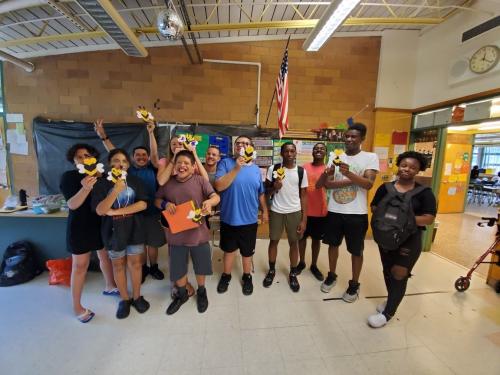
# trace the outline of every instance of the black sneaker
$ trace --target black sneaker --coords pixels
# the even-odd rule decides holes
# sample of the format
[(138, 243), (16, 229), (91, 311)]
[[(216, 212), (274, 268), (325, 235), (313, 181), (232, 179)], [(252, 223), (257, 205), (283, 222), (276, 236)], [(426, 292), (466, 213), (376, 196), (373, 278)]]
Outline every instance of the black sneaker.
[(298, 281), (297, 276), (295, 273), (290, 273), (289, 276), (289, 285), (292, 291), (294, 292), (298, 292), (300, 289), (300, 285)]
[(275, 270), (269, 270), (263, 281), (263, 286), (267, 288), (268, 288), (272, 285), (276, 272)]
[(296, 275), (300, 275), (302, 271), (306, 268), (306, 264), (303, 262), (299, 262), (296, 268), (297, 269), (296, 274)]
[(169, 315), (176, 313), (183, 304), (188, 301), (189, 297), (187, 293), (187, 292), (181, 296), (178, 294), (176, 294), (173, 300), (166, 310), (166, 314)]
[(354, 282), (353, 280), (349, 280), (349, 284), (347, 289), (345, 293), (343, 294), (342, 299), (346, 302), (350, 303), (354, 302), (358, 299), (359, 295), (359, 291), (360, 283), (358, 282)]
[(145, 264), (143, 265), (142, 266), (142, 278), (141, 283), (145, 283), (144, 282), (149, 273), (149, 267)]
[(133, 300), (131, 304), (137, 311), (138, 312), (142, 314), (143, 313), (147, 311), (150, 307), (150, 306), (149, 302), (145, 300), (143, 296), (141, 296), (135, 300)]
[(217, 286), (217, 292), (220, 294), (224, 293), (227, 291), (229, 284), (231, 280), (231, 274), (228, 274), (222, 273), (221, 277)]
[(132, 303), (132, 299), (128, 299), (130, 300), (121, 300), (119, 303), (118, 309), (116, 313), (116, 318), (119, 319), (124, 319), (128, 317), (130, 313), (130, 307)]
[(201, 292), (200, 289), (198, 289), (197, 294), (197, 308), (199, 313), (202, 313), (206, 311), (208, 307), (208, 301), (206, 289), (204, 288)]
[(242, 293), (245, 295), (250, 295), (253, 293), (253, 289), (252, 276), (249, 274), (243, 274), (242, 279), (243, 284), (242, 285)]
[(316, 265), (311, 265), (310, 270), (311, 272), (318, 281), (323, 281), (324, 277), (322, 273), (317, 267)]
[(164, 278), (164, 273), (158, 268), (158, 264), (154, 264), (149, 267), (149, 273), (154, 279), (159, 280), (163, 280)]

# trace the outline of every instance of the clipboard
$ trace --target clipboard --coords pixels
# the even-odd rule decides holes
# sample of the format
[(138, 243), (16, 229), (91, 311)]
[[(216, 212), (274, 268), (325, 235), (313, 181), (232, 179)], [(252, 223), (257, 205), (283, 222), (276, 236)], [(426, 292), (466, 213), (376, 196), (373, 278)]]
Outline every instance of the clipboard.
[(167, 222), (169, 231), (173, 234), (196, 228), (200, 226), (200, 223), (195, 222), (191, 219), (187, 218), (189, 213), (194, 210), (194, 201), (189, 201), (184, 203), (177, 205), (175, 214), (171, 214), (165, 210), (161, 212), (163, 216)]

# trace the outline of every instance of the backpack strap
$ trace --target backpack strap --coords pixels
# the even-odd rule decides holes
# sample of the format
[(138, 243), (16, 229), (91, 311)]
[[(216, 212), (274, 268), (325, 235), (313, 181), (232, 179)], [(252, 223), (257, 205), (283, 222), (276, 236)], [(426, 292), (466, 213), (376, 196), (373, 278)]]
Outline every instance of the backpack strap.
[(304, 174), (304, 168), (301, 166), (297, 166), (299, 181), (299, 193), (300, 195), (300, 191)]

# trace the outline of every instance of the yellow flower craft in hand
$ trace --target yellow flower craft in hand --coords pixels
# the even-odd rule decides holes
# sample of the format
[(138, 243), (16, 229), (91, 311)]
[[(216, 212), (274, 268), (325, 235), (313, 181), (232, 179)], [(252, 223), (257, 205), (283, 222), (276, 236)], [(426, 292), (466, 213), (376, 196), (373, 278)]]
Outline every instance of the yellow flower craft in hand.
[(242, 149), (241, 148), (240, 154), (244, 159), (245, 162), (248, 163), (256, 159), (257, 155), (257, 154), (253, 146), (247, 146), (246, 148)]
[(108, 172), (107, 180), (111, 181), (111, 182), (115, 183), (119, 180), (125, 180), (127, 175), (127, 172), (123, 170), (115, 168), (112, 168), (111, 171)]
[(149, 122), (154, 120), (154, 118), (152, 114), (143, 106), (139, 106), (137, 111), (136, 112), (137, 117), (145, 122)]
[(95, 175), (99, 172), (99, 173), (103, 173), (104, 172), (104, 168), (102, 163), (97, 163), (97, 162), (96, 158), (93, 157), (84, 159), (83, 163), (84, 164), (80, 163), (76, 165), (80, 174), (86, 174), (90, 176), (94, 176)]
[(276, 179), (283, 180), (285, 177), (285, 169), (282, 167), (279, 168), (273, 171), (273, 177)]
[(198, 143), (198, 142), (193, 135), (189, 134), (181, 135), (180, 135), (178, 139), (180, 143), (182, 143), (185, 149), (190, 145), (193, 147), (196, 147)]

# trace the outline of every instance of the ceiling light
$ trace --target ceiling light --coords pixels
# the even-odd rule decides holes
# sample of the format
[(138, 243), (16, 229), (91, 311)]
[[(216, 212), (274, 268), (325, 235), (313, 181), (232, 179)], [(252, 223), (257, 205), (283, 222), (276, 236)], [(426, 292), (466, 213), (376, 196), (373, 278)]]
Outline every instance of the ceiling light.
[(315, 27), (302, 46), (305, 51), (318, 51), (321, 47), (344, 21), (361, 0), (333, 0)]
[(447, 130), (456, 131), (462, 131), (471, 130), (466, 126), (451, 126), (447, 128), (449, 129)]

